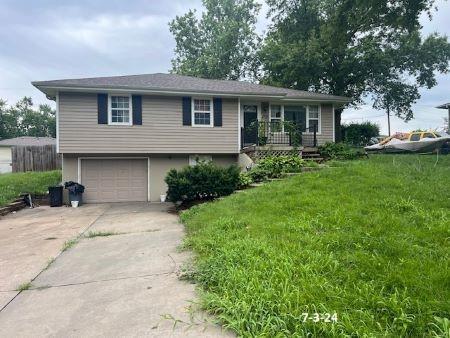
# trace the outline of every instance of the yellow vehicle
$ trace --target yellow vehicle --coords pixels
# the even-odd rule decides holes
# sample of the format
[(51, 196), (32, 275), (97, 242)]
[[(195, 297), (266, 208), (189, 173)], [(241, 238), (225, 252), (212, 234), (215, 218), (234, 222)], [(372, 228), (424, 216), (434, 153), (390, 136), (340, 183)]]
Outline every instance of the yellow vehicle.
[(409, 141), (419, 141), (422, 139), (426, 138), (430, 138), (435, 139), (433, 138), (438, 138), (441, 136), (431, 131), (422, 132), (422, 131), (420, 132), (413, 132), (409, 133), (409, 137), (406, 139)]

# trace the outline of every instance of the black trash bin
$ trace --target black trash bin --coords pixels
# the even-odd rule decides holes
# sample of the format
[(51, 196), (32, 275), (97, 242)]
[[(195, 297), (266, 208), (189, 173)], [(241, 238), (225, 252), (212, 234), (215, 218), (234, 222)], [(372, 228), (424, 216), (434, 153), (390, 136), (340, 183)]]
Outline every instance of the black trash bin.
[(85, 189), (85, 187), (77, 182), (70, 181), (64, 183), (64, 187), (68, 190), (69, 194), (69, 202), (76, 201), (80, 202), (77, 204), (80, 206), (82, 203), (82, 195)]
[(63, 203), (63, 187), (61, 186), (50, 186), (52, 187), (48, 187), (49, 193), (49, 202), (51, 207), (61, 207)]

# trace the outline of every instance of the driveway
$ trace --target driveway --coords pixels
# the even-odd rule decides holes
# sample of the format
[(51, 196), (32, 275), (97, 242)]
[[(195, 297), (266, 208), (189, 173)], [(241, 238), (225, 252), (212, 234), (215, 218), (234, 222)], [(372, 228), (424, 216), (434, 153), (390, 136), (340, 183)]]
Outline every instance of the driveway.
[[(229, 336), (197, 310), (195, 286), (178, 278), (180, 267), (190, 257), (177, 249), (181, 242), (184, 232), (177, 216), (168, 212), (168, 206), (164, 204), (133, 203), (129, 204), (112, 204), (88, 205), (78, 208), (40, 208), (21, 211), (0, 220), (0, 309), (0, 336), (145, 336), (196, 337)], [(65, 241), (78, 237), (78, 242), (59, 255)], [(17, 285), (33, 280), (30, 288), (19, 293), (14, 291)], [(47, 268), (48, 260), (55, 257), (57, 257)]]

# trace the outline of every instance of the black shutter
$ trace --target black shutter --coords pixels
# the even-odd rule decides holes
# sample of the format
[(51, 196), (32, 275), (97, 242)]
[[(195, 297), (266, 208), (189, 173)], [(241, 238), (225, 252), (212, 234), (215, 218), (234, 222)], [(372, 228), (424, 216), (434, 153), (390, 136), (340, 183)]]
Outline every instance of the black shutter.
[(222, 126), (222, 98), (213, 98), (214, 120), (214, 126)]
[(133, 121), (133, 125), (142, 125), (142, 96), (140, 95), (132, 95), (132, 107)]
[(191, 125), (191, 108), (192, 110), (191, 101), (191, 97), (183, 97), (182, 100), (182, 106), (183, 116), (182, 114), (183, 125)]
[(98, 113), (98, 124), (108, 124), (108, 95), (106, 94), (99, 94), (97, 95)]

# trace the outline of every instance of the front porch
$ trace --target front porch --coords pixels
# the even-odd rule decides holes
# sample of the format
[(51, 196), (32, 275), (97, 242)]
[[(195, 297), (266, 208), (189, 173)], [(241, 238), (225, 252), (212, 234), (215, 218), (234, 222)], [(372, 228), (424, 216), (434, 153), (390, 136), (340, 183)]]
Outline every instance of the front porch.
[(287, 149), (291, 150), (294, 148), (303, 148), (307, 147), (312, 148), (317, 148), (317, 125), (312, 125), (311, 127), (305, 128), (302, 124), (298, 124), (294, 122), (274, 122), (260, 121), (256, 120), (249, 125), (241, 128), (241, 148), (255, 147), (276, 146), (280, 149)]

